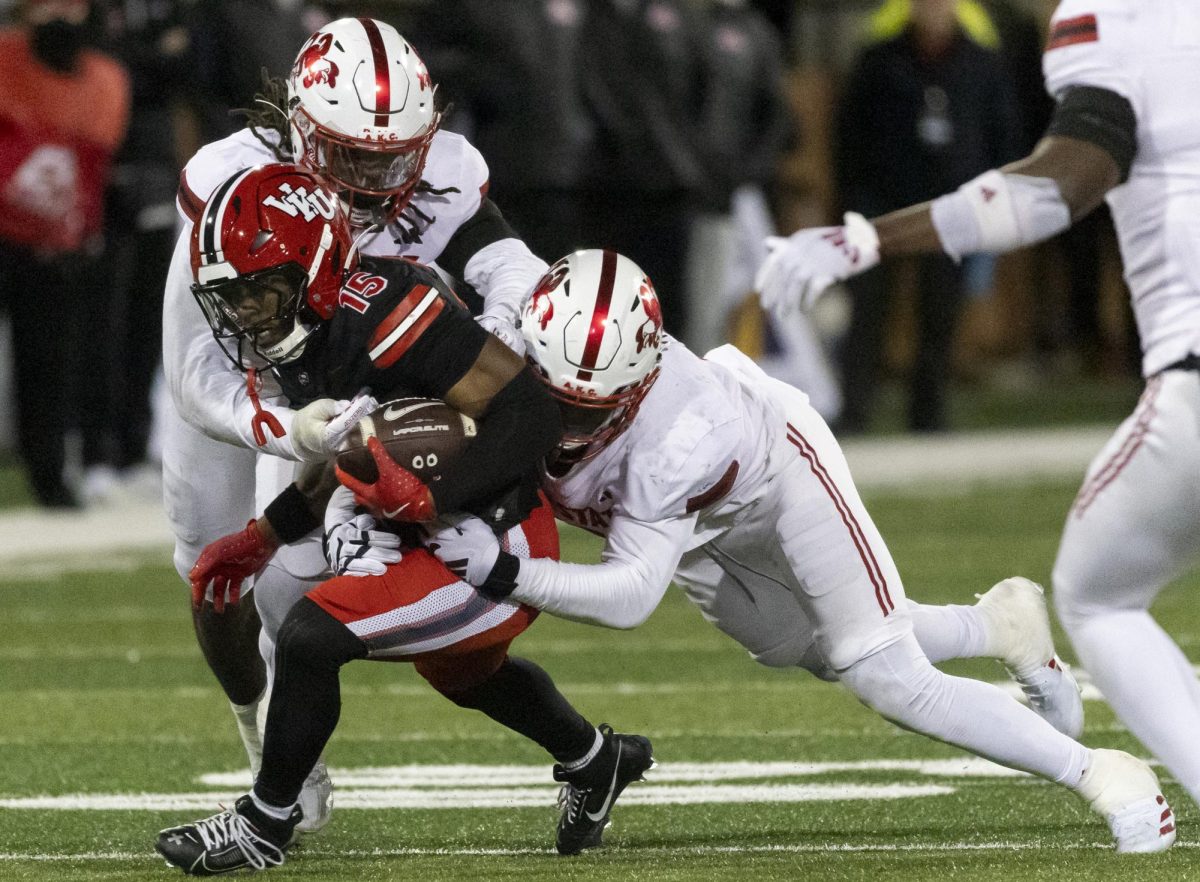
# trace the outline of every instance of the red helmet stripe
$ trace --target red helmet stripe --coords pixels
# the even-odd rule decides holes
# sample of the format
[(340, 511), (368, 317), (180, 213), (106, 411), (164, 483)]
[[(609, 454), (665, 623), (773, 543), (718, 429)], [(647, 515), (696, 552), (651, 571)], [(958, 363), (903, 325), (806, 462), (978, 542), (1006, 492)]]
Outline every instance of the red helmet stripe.
[(604, 250), (602, 260), (601, 273), (596, 303), (588, 331), (588, 335), (580, 367), (580, 379), (584, 379), (583, 374), (588, 374), (587, 380), (595, 366), (607, 324), (617, 267), (617, 253), (610, 250)]
[(387, 126), (391, 107), (389, 63), (382, 35), (375, 21), (369, 18), (358, 19), (366, 31), (373, 57), (375, 76), (375, 126)]

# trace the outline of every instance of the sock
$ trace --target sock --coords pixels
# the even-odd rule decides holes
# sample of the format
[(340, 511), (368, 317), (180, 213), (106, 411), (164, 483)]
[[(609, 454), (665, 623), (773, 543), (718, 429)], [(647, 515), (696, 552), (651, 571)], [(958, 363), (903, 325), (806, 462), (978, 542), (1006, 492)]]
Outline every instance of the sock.
[(1200, 732), (1200, 705), (1196, 676), (1190, 663), (1178, 647), (1145, 610), (1116, 610), (1084, 616), (1073, 622), (1070, 616), (1062, 617), (1082, 665), (1128, 729), (1165, 765), (1193, 799), (1200, 802), (1200, 751), (1196, 750), (1196, 733)]
[(256, 792), (252, 791), (250, 795), (252, 801), (257, 808), (269, 817), (282, 821), (286, 821), (290, 819), (292, 811), (294, 807), (294, 803), (286, 808), (273, 805), (261, 799)]
[(594, 742), (591, 748), (583, 756), (576, 760), (561, 763), (564, 771), (568, 773), (577, 771), (587, 766), (600, 752), (604, 744), (604, 738), (602, 733), (596, 728)]
[(235, 717), (239, 733), (248, 757), (252, 776), (256, 778), (261, 767), (263, 747), (259, 721), (260, 707), (264, 713), (266, 704), (263, 700), (269, 691), (269, 687), (256, 700), (248, 704), (240, 705), (229, 702)]
[(1028, 708), (988, 683), (948, 675), (934, 668), (923, 655), (915, 637), (909, 636), (861, 660), (841, 674), (841, 680), (866, 704), (903, 727), (965, 749), (1010, 768), (1029, 772), (1073, 788), (1077, 786), (1088, 760), (1088, 748), (1062, 734)]
[(927, 605), (908, 600), (909, 611), (912, 617), (914, 634), (922, 650), (931, 663), (936, 664), (951, 659), (983, 657), (995, 657), (987, 648), (987, 631), (982, 617), (976, 607), (963, 605)]
[(538, 743), (560, 763), (578, 761), (591, 750), (596, 741), (597, 731), (563, 696), (545, 671), (529, 660), (509, 657), (489, 679), (465, 691), (445, 694), (456, 704), (481, 711), (494, 720)]

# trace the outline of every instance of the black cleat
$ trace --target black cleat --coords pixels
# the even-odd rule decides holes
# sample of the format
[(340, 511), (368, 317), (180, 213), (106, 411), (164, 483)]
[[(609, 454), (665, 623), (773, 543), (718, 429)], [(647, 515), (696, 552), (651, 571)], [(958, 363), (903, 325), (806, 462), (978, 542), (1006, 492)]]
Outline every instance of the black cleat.
[(303, 815), (297, 806), (288, 820), (282, 821), (267, 816), (256, 807), (248, 794), (237, 799), (234, 808), (192, 823), (165, 829), (158, 834), (155, 849), (172, 865), (181, 868), (185, 874), (197, 876), (219, 875), (246, 868), (260, 870), (284, 864), (286, 850), (295, 840), (295, 828)]
[(567, 773), (560, 764), (553, 768), (554, 779), (563, 782), (558, 801), (560, 812), (556, 842), (557, 851), (563, 855), (574, 855), (585, 849), (599, 846), (615, 801), (630, 783), (643, 779), (643, 773), (655, 766), (651, 742), (645, 736), (617, 734), (608, 725), (602, 724), (598, 727), (605, 741), (598, 755), (583, 769)]

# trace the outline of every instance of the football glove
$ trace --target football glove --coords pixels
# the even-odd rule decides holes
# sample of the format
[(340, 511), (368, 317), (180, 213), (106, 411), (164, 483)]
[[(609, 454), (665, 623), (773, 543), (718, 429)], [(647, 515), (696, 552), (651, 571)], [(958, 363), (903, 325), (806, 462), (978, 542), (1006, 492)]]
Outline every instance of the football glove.
[(809, 309), (829, 286), (871, 269), (879, 263), (879, 240), (874, 226), (860, 214), (847, 212), (842, 226), (802, 229), (787, 237), (768, 237), (767, 244), (770, 253), (755, 277), (755, 287), (759, 292), (762, 306), (780, 318), (797, 309)]
[(498, 316), (484, 314), (477, 317), (476, 321), (486, 331), (496, 337), (518, 356), (525, 357), (526, 347), (524, 337), (519, 328), (511, 322)]
[(377, 521), (372, 515), (364, 513), (331, 529), (324, 537), (325, 556), (335, 576), (380, 576), (386, 572), (388, 565), (401, 562), (403, 556), (400, 537), (393, 533), (377, 529)]
[(304, 461), (321, 462), (337, 451), (343, 440), (362, 418), (377, 408), (377, 401), (364, 390), (351, 401), (337, 401), (327, 398), (317, 399), (294, 414), (291, 428), (292, 444), (298, 458)]
[(355, 494), (355, 501), (378, 518), (403, 522), (421, 522), (433, 520), (438, 516), (431, 491), (419, 478), (393, 460), (377, 437), (373, 436), (368, 441), (368, 448), (377, 466), (378, 478), (374, 483), (365, 483), (335, 465), (335, 472), (338, 480)]
[(201, 553), (189, 574), (192, 591), (192, 607), (200, 610), (210, 581), (213, 588), (213, 608), (216, 613), (223, 613), (226, 605), (239, 604), (242, 581), (262, 570), (279, 545), (264, 535), (253, 518), (243, 531), (225, 536), (209, 544)]
[(445, 518), (425, 527), (426, 547), (440, 559), (451, 572), (475, 587), (482, 594), (494, 600), (500, 600), (509, 596), (516, 587), (515, 579), (519, 565), (518, 559), (502, 550), (498, 539), (491, 529), (478, 517), (468, 516), (460, 518)]

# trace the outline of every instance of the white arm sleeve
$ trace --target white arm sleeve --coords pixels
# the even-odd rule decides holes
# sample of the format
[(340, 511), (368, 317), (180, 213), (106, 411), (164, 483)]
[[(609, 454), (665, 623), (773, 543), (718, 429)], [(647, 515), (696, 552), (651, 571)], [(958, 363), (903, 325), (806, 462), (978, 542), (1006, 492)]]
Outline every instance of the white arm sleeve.
[(516, 238), (507, 238), (489, 244), (471, 256), (464, 268), (464, 280), (475, 288), (484, 299), (484, 314), (502, 319), (510, 324), (516, 324), (526, 297), (547, 269), (548, 264), (533, 254), (524, 242)]
[(219, 441), (253, 449), (291, 460), (298, 460), (290, 435), (293, 412), (280, 404), (260, 399), (261, 408), (275, 416), (285, 433), (277, 439), (271, 431), (265, 431), (266, 444), (260, 448), (254, 437), (253, 420), (256, 412), (247, 392), (245, 376), (232, 366), (214, 339), (201, 310), (191, 294), (192, 277), (189, 250), (190, 224), (185, 224), (178, 240), (167, 277), (163, 313), (163, 366), (168, 388), (179, 414), (196, 429)]
[(630, 629), (643, 623), (658, 605), (670, 584), (673, 574), (694, 530), (697, 514), (648, 524), (617, 513), (613, 520), (601, 563), (592, 565), (566, 563), (545, 559), (521, 559), (516, 589), (510, 597), (560, 617), (613, 628)]

